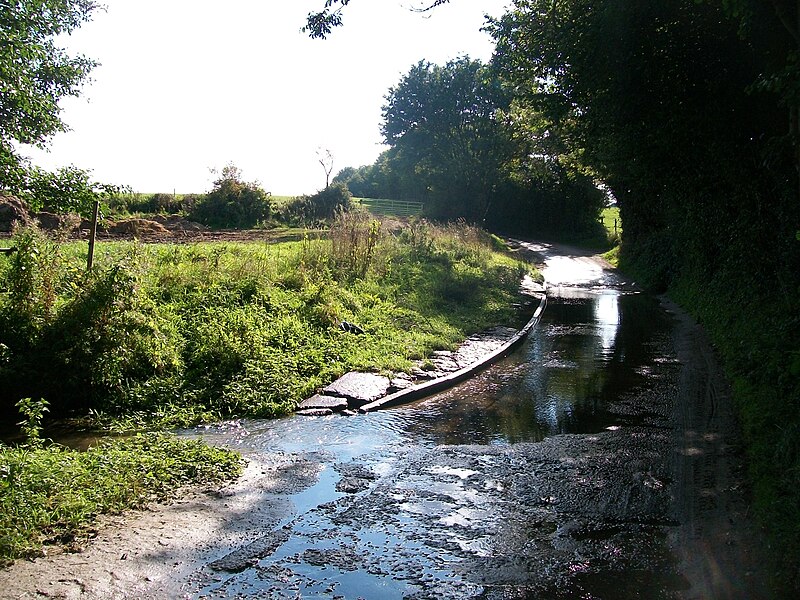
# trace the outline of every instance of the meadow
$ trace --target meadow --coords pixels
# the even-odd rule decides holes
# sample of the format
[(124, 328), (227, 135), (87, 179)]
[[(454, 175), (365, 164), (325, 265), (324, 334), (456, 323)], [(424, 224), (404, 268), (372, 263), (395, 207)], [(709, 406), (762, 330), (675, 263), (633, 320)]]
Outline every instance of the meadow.
[[(342, 213), (325, 237), (275, 244), (254, 241), (175, 244), (144, 244), (136, 242), (102, 242), (97, 245), (94, 270), (85, 272), (85, 243), (53, 241), (32, 230), (21, 230), (14, 241), (19, 250), (0, 264), (0, 287), (8, 291), (0, 298), (0, 408), (9, 415), (20, 398), (46, 398), (55, 416), (79, 416), (117, 427), (189, 425), (237, 416), (270, 417), (288, 413), (303, 399), (348, 370), (403, 371), (435, 349), (451, 348), (474, 331), (498, 324), (513, 324), (517, 316), (513, 308), (521, 276), (532, 268), (502, 252), (502, 242), (477, 228), (462, 224), (439, 227), (419, 221), (392, 235), (363, 212)], [(359, 325), (367, 333), (358, 336), (341, 330), (341, 320)]]

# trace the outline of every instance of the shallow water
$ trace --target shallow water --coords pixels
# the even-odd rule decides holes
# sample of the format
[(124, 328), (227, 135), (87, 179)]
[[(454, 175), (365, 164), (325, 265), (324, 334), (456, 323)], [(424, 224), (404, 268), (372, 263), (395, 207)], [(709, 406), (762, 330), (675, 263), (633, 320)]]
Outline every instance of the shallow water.
[[(625, 409), (623, 398), (644, 395), (675, 360), (663, 352), (670, 322), (652, 297), (610, 289), (552, 289), (543, 319), (520, 350), (474, 378), (446, 392), (407, 405), (357, 416), (295, 417), (269, 421), (243, 421), (186, 433), (240, 449), (250, 460), (301, 460), (319, 466), (309, 484), (288, 492), (296, 510), (280, 526), (292, 534), (271, 553), (254, 555), (239, 572), (196, 579), (194, 596), (244, 596), (258, 592), (275, 597), (418, 598), (500, 597), (512, 592), (520, 597), (612, 593), (612, 597), (661, 597), (685, 584), (673, 570), (663, 542), (665, 516), (646, 514), (665, 503), (667, 477), (655, 478), (656, 466), (648, 467), (658, 494), (628, 503), (610, 518), (594, 507), (622, 494), (613, 491), (617, 474), (593, 475), (600, 465), (581, 467), (563, 484), (565, 464), (580, 464), (587, 443), (640, 426), (649, 414)], [(586, 482), (596, 478), (595, 487), (608, 486), (609, 496), (581, 496)], [(370, 475), (368, 479), (350, 478), (352, 466)], [(614, 452), (629, 444), (607, 437)], [(619, 596), (620, 581), (638, 581)], [(356, 493), (341, 490), (344, 481), (356, 484)], [(553, 445), (542, 442), (561, 435)], [(633, 471), (621, 479), (641, 476)]]
[(541, 441), (544, 437), (565, 433), (589, 433), (627, 424), (636, 419), (613, 412), (608, 402), (647, 385), (649, 367), (663, 359), (654, 341), (668, 333), (668, 321), (654, 299), (646, 295), (607, 290), (561, 290), (567, 296), (551, 296), (539, 326), (517, 352), (469, 380), (445, 392), (406, 405), (357, 416), (299, 417), (225, 425), (221, 430), (209, 429), (205, 434), (210, 440), (256, 451), (304, 452), (323, 449), (341, 460), (349, 460), (367, 453), (386, 451), (406, 445), (475, 444), (497, 445)]

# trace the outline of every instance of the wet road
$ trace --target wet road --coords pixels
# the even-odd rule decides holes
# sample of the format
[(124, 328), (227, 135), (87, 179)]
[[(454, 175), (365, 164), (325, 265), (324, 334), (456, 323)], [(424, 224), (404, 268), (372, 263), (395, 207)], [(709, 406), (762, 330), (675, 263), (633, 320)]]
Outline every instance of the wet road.
[(588, 257), (558, 254), (541, 245), (531, 247), (546, 257), (549, 305), (539, 326), (520, 351), (474, 379), (447, 392), (410, 405), (355, 417), (293, 418), (275, 422), (245, 423), (237, 435), (208, 433), (209, 441), (234, 444), (262, 464), (262, 474), (303, 482), (287, 494), (294, 506), (289, 515), (265, 528), (262, 535), (209, 563), (209, 568), (197, 571), (183, 592), (196, 597), (234, 597), (264, 593), (271, 597), (418, 598), (661, 598), (703, 596), (712, 588), (733, 597), (746, 592), (741, 573), (730, 573), (714, 584), (691, 570), (676, 543), (686, 519), (678, 464), (683, 434), (673, 421), (682, 370), (674, 343), (672, 321), (656, 299), (633, 291)]
[[(545, 259), (549, 304), (540, 323), (520, 350), (471, 380), (444, 393), (407, 405), (358, 416), (295, 417), (272, 421), (249, 421), (185, 433), (239, 449), (250, 462), (243, 481), (178, 510), (207, 510), (210, 517), (184, 523), (209, 523), (192, 547), (180, 546), (181, 532), (140, 540), (142, 551), (125, 562), (104, 566), (106, 578), (81, 582), (82, 590), (113, 589), (109, 597), (430, 598), (752, 598), (765, 596), (746, 541), (737, 457), (731, 451), (730, 416), (711, 352), (694, 326), (671, 315), (657, 299), (641, 294), (583, 254), (529, 243), (526, 248)], [(168, 510), (156, 516), (163, 527), (179, 528)], [(107, 541), (113, 553), (127, 538)]]

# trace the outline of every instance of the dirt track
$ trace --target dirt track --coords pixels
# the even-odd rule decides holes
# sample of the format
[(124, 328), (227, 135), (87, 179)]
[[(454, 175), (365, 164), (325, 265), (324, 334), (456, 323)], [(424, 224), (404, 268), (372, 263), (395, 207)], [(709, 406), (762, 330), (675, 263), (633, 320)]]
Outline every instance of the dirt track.
[[(103, 520), (99, 535), (81, 552), (18, 562), (0, 573), (0, 595), (5, 598), (245, 597), (260, 594), (267, 597), (550, 598), (766, 598), (756, 532), (749, 521), (729, 392), (702, 330), (665, 298), (661, 304), (673, 315), (672, 333), (657, 340), (646, 390), (610, 401), (615, 413), (629, 416), (630, 426), (605, 428), (590, 434), (555, 435), (540, 442), (505, 445), (465, 444), (408, 444), (404, 438), (393, 442), (400, 412), (312, 421), (284, 420), (275, 436), (287, 440), (312, 430), (321, 442), (289, 451), (251, 453), (246, 475), (225, 489), (193, 492), (174, 504)], [(625, 284), (602, 270), (602, 263), (574, 250), (533, 247), (566, 270), (581, 288)], [(241, 431), (218, 431), (219, 439), (236, 440)], [(359, 435), (367, 437), (369, 450), (358, 450)], [(349, 454), (341, 456), (342, 439)]]

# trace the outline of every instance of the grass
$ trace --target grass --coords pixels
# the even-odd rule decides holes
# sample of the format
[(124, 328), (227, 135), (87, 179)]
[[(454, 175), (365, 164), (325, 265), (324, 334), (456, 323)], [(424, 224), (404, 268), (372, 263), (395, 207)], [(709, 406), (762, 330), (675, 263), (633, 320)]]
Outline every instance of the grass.
[(602, 223), (610, 237), (616, 234), (621, 238), (622, 232), (622, 222), (620, 216), (620, 212), (618, 206), (613, 206), (602, 209), (601, 216)]
[[(47, 398), (55, 414), (90, 414), (106, 426), (127, 427), (187, 425), (238, 416), (272, 417), (291, 411), (303, 399), (348, 370), (402, 371), (435, 349), (451, 348), (471, 333), (496, 324), (514, 324), (517, 315), (512, 308), (521, 276), (529, 268), (495, 249), (497, 242), (480, 230), (463, 225), (438, 228), (417, 222), (398, 236), (388, 235), (360, 217), (334, 226), (326, 238), (276, 244), (258, 243), (140, 244), (132, 242), (98, 243), (93, 273), (83, 273), (85, 243), (56, 244), (27, 233), (17, 237), (18, 253), (0, 269), (0, 286), (11, 290), (0, 298), (0, 405), (7, 413), (20, 397)], [(344, 320), (360, 325), (367, 333), (357, 337), (337, 327)]]
[(77, 552), (93, 533), (92, 525), (99, 513), (114, 513), (170, 497), (180, 486), (191, 483), (223, 481), (239, 475), (242, 462), (237, 454), (228, 450), (210, 447), (198, 441), (181, 440), (164, 434), (149, 434), (107, 442), (83, 452), (56, 445), (44, 446), (38, 443), (12, 448), (0, 445), (0, 565), (18, 558), (41, 555), (44, 546), (56, 544)]
[(622, 225), (619, 208), (615, 206), (604, 208), (601, 213), (601, 221), (605, 229), (607, 243), (611, 245), (611, 249), (602, 254), (603, 258), (616, 268), (619, 266), (619, 256), (623, 230)]

